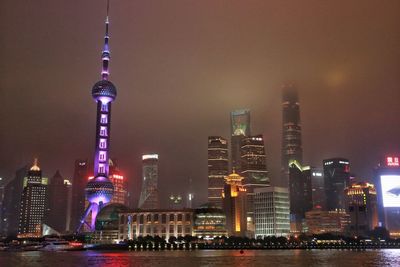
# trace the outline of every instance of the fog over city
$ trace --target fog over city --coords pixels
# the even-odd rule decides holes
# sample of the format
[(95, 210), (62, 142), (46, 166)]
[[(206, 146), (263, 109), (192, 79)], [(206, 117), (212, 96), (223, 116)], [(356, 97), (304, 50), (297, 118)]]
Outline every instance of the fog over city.
[[(141, 154), (159, 153), (159, 186), (162, 201), (171, 193), (185, 193), (191, 177), (197, 205), (207, 200), (207, 136), (218, 135), (230, 139), (230, 111), (247, 107), (251, 114), (251, 134), (264, 134), (269, 174), (272, 184), (280, 185), (282, 117), (282, 84), (295, 82), (299, 91), (303, 147), (303, 163), (322, 168), (322, 160), (331, 157), (343, 157), (350, 160), (351, 173), (365, 180), (371, 180), (373, 169), (382, 155), (400, 152), (400, 107), (400, 54), (399, 1), (266, 1), (211, 0), (193, 1), (141, 1), (114, 1), (110, 11), (110, 45), (111, 51), (110, 78), (117, 87), (118, 95), (113, 103), (110, 156), (116, 158), (129, 183), (129, 189), (138, 200), (141, 186)], [(26, 1), (4, 0), (0, 3), (1, 50), (0, 75), (1, 118), (0, 147), (0, 176), (6, 180), (13, 178), (16, 169), (31, 164), (36, 156), (45, 177), (52, 177), (58, 168), (64, 177), (72, 177), (75, 159), (93, 159), (96, 105), (91, 95), (91, 88), (100, 77), (105, 12), (103, 2), (93, 0), (79, 1)]]

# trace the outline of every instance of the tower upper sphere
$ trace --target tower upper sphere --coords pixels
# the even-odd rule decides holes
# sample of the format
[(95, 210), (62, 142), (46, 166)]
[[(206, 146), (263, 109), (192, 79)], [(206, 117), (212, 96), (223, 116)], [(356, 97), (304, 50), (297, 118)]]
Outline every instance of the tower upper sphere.
[(116, 96), (117, 96), (117, 92), (116, 88), (113, 83), (107, 80), (101, 80), (94, 85), (92, 89), (92, 95), (94, 99), (103, 101), (108, 102), (115, 100)]

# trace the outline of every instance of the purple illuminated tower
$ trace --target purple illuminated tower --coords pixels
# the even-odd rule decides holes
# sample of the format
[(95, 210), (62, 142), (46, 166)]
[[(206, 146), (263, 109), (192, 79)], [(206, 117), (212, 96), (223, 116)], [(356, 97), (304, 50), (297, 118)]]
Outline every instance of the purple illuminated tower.
[[(97, 103), (96, 143), (95, 144), (94, 171), (94, 178), (89, 181), (85, 189), (86, 197), (89, 203), (89, 204), (81, 220), (77, 230), (78, 233), (84, 224), (87, 224), (91, 231), (95, 231), (95, 223), (97, 214), (105, 204), (109, 203), (112, 198), (114, 188), (112, 182), (108, 179), (109, 171), (109, 155), (110, 133), (111, 104), (115, 99), (117, 94), (115, 86), (109, 80), (109, 71), (108, 69), (110, 57), (108, 27), (109, 29), (109, 20), (108, 16), (109, 10), (109, 1), (107, 1), (107, 15), (105, 23), (106, 29), (104, 41), (104, 48), (102, 52), (102, 70), (101, 75), (102, 79), (93, 86), (92, 95)], [(90, 223), (85, 222), (91, 214)]]

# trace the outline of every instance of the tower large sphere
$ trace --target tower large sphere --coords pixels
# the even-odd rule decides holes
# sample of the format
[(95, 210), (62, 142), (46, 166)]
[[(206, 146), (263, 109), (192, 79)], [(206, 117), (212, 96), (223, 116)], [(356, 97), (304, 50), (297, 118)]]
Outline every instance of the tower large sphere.
[(88, 183), (85, 190), (86, 194), (86, 197), (89, 202), (92, 203), (100, 204), (100, 202), (104, 204), (110, 202), (113, 196), (114, 187), (111, 181), (107, 178), (103, 176), (98, 176), (89, 181)]
[(105, 99), (108, 100), (107, 102), (115, 100), (116, 96), (117, 96), (117, 92), (116, 88), (113, 83), (107, 80), (101, 80), (94, 85), (92, 89), (92, 95), (94, 99), (99, 100)]

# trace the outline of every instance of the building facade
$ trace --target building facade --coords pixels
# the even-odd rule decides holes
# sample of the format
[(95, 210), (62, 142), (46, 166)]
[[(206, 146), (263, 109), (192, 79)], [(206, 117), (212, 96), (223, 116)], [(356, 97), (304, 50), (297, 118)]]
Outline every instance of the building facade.
[(288, 178), (288, 170), (290, 161), (295, 160), (301, 164), (302, 164), (302, 144), (301, 129), (300, 110), (300, 106), (297, 88), (293, 84), (283, 85), (282, 92), (282, 184), (287, 184)]
[(344, 210), (346, 209), (344, 189), (350, 185), (350, 165), (349, 160), (342, 158), (332, 158), (330, 159), (323, 160), (324, 179), (326, 198), (326, 210), (335, 210), (337, 209)]
[(148, 154), (142, 156), (142, 177), (143, 175), (142, 183), (142, 187), (139, 202), (139, 209), (159, 209), (160, 207), (158, 189), (158, 154)]
[(290, 232), (290, 216), (289, 193), (287, 188), (275, 187), (267, 187), (263, 188), (259, 188), (255, 189), (254, 207), (255, 235), (256, 238), (262, 238), (266, 236), (288, 236)]
[(49, 200), (48, 207), (48, 211), (46, 221), (47, 224), (58, 232), (63, 233), (66, 231), (67, 227), (68, 203), (68, 198), (69, 186), (68, 184), (61, 175), (58, 169), (55, 174), (50, 180), (48, 188)]
[(228, 145), (227, 140), (222, 137), (218, 136), (209, 136), (208, 139), (208, 202), (212, 203), (217, 206), (221, 208), (222, 206), (222, 194), (224, 186), (224, 179), (228, 174), (229, 167), (228, 150)]
[(47, 178), (42, 178), (42, 173), (39, 167), (36, 158), (34, 164), (28, 172), (26, 179), (24, 179), (24, 186), (21, 198), (20, 214), (19, 223), (18, 237), (22, 238), (25, 237), (41, 237), (42, 233), (42, 225), (44, 222), (47, 209), (48, 205), (48, 183)]
[(2, 211), (2, 234), (5, 236), (15, 236), (18, 234), (20, 211), (21, 200), (21, 196), (23, 191), (24, 179), (28, 171), (28, 167), (24, 166), (16, 171), (15, 177), (5, 185), (4, 189), (4, 193), (3, 202), (1, 207)]
[(346, 209), (350, 217), (349, 231), (351, 235), (358, 236), (362, 235), (366, 236), (368, 232), (378, 226), (377, 198), (375, 187), (374, 185), (366, 182), (359, 182), (351, 185), (345, 189), (346, 203)]
[(247, 196), (245, 187), (241, 184), (244, 178), (234, 172), (225, 178), (225, 183), (223, 195), (223, 210), (226, 216), (226, 230), (228, 231), (228, 235), (233, 236), (238, 236), (245, 237), (247, 234)]
[(208, 203), (202, 205), (194, 210), (194, 220), (193, 231), (192, 235), (207, 240), (211, 240), (216, 237), (227, 236), (228, 234), (226, 228), (226, 216), (222, 209), (212, 203)]
[(74, 164), (74, 173), (72, 178), (71, 209), (71, 216), (69, 229), (74, 230), (78, 227), (81, 217), (84, 212), (85, 208), (85, 188), (90, 176), (91, 172), (89, 172), (89, 164), (87, 160), (77, 159)]
[(374, 177), (377, 193), (378, 215), (379, 220), (378, 225), (387, 229), (393, 238), (400, 238), (400, 165), (400, 155), (389, 155), (381, 159), (381, 160), (374, 172)]
[(154, 209), (146, 210), (140, 210), (140, 209), (118, 214), (120, 223), (119, 228), (120, 240), (130, 240), (138, 238), (140, 236), (144, 237), (148, 235), (153, 237), (158, 236), (166, 240), (167, 240), (171, 237), (176, 237), (188, 235), (192, 235), (193, 227), (193, 209), (173, 210)]
[(325, 209), (326, 204), (325, 193), (325, 187), (323, 171), (322, 169), (313, 167), (310, 167), (311, 180), (312, 188), (312, 199), (313, 207)]
[(350, 223), (350, 217), (345, 210), (325, 211), (319, 209), (314, 209), (310, 211), (306, 212), (306, 224), (308, 229), (307, 234), (322, 234), (327, 233), (340, 234), (344, 234), (347, 230)]
[(289, 164), (289, 184), (290, 206), (290, 211), (291, 233), (299, 233), (303, 232), (303, 224), (305, 217), (305, 212), (312, 210), (313, 206), (312, 197), (312, 183), (311, 179), (312, 174), (310, 166), (301, 166), (297, 161), (293, 160)]
[(241, 173), (241, 143), (243, 138), (251, 135), (250, 130), (250, 109), (242, 109), (240, 110), (231, 111), (231, 163), (230, 170), (233, 171), (233, 168), (237, 173)]
[(123, 205), (127, 205), (128, 204), (127, 193), (127, 184), (126, 180), (124, 176), (118, 167), (117, 163), (115, 159), (110, 159), (109, 166), (109, 178), (112, 183), (113, 183), (114, 187), (114, 193), (110, 203), (118, 203)]

